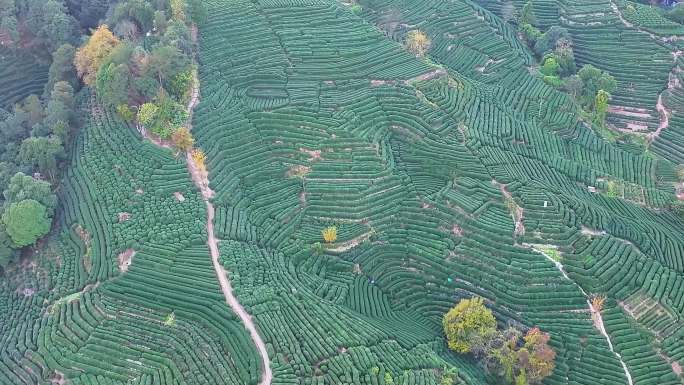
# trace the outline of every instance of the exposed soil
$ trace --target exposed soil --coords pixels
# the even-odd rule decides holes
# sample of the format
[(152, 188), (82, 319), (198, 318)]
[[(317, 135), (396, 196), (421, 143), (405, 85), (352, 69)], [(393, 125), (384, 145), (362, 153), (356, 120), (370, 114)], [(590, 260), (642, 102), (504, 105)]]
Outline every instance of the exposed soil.
[(127, 249), (118, 255), (117, 258), (119, 271), (123, 273), (127, 271), (132, 262), (132, 260), (136, 253), (136, 251), (132, 249)]
[(660, 122), (657, 130), (649, 135), (649, 140), (653, 140), (659, 136), (662, 130), (668, 128), (669, 124), (669, 119), (672, 113), (672, 112), (667, 109), (663, 102), (663, 94), (670, 91), (675, 88), (679, 87), (678, 73), (680, 69), (677, 63), (679, 57), (684, 51), (678, 51), (672, 52), (674, 60), (674, 66), (669, 75), (668, 86), (664, 91), (660, 93), (657, 101), (656, 108), (660, 115)]
[(596, 236), (601, 236), (607, 234), (605, 231), (601, 231), (593, 229), (587, 228), (589, 227), (582, 226), (581, 231), (581, 233), (585, 235)]
[(364, 241), (370, 238), (374, 231), (371, 230), (352, 239), (342, 243), (337, 244), (335, 247), (331, 247), (327, 248), (328, 251), (339, 252), (345, 252), (357, 246)]
[(307, 160), (310, 161), (310, 162), (320, 160), (322, 159), (321, 154), (321, 150), (311, 150), (303, 148), (299, 148), (299, 151), (306, 154), (310, 156), (311, 157)]
[(525, 235), (525, 229), (523, 221), (524, 215), (524, 209), (517, 204), (513, 198), (511, 193), (506, 190), (506, 185), (495, 182), (499, 187), (507, 202), (511, 202), (512, 207), (509, 207), (515, 225), (513, 233), (514, 237), (521, 236)]
[(119, 213), (118, 214), (118, 221), (119, 223), (124, 222), (130, 219), (131, 218), (131, 214), (127, 212), (121, 212)]
[(378, 87), (384, 85), (395, 85), (397, 81), (389, 80), (374, 79), (370, 80), (371, 87)]
[(620, 106), (611, 106), (608, 108), (608, 112), (617, 115), (647, 119), (651, 118), (651, 114), (644, 109), (638, 109)]
[(436, 69), (415, 77), (407, 80), (404, 83), (409, 84), (416, 81), (422, 81), (429, 80), (440, 77), (447, 74), (445, 70), (440, 68), (441, 69)]
[(66, 383), (66, 379), (64, 374), (59, 371), (55, 370), (54, 374), (52, 375), (50, 380), (53, 385), (65, 385)]
[(183, 202), (185, 201), (185, 197), (179, 192), (174, 192), (174, 194), (173, 194), (175, 198), (178, 202)]

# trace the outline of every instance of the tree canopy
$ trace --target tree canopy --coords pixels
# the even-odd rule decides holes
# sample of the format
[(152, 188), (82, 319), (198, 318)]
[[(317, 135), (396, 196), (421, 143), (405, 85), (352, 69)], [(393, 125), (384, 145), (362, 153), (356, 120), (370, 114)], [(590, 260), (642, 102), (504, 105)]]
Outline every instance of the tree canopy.
[(118, 38), (114, 36), (107, 25), (103, 24), (96, 29), (88, 40), (88, 42), (77, 51), (75, 57), (75, 64), (78, 74), (87, 85), (94, 85), (96, 80), (97, 73), (102, 63), (112, 51), (120, 42)]
[(51, 216), (53, 211), (57, 204), (57, 200), (56, 196), (53, 192), (49, 183), (45, 181), (37, 179), (19, 172), (10, 179), (8, 187), (3, 193), (5, 201), (5, 206), (27, 199), (35, 200), (44, 205), (47, 209)]
[(6, 209), (2, 216), (3, 223), (5, 224), (7, 233), (10, 237), (15, 247), (23, 247), (33, 244), (39, 238), (44, 235), (49, 231), (51, 222), (45, 206), (34, 200), (28, 199), (19, 202), (13, 203)]
[(423, 31), (419, 30), (413, 30), (407, 33), (406, 40), (406, 46), (408, 50), (418, 56), (424, 56), (426, 53), (431, 43), (431, 42), (427, 35)]
[(483, 299), (479, 297), (472, 297), (474, 298), (461, 300), (457, 305), (444, 315), (442, 323), (445, 334), (447, 338), (449, 348), (460, 353), (465, 353), (470, 352), (474, 345), (480, 343), (484, 339), (488, 337), (496, 331), (496, 321), (491, 311), (484, 306)]
[(19, 153), (19, 157), (22, 163), (50, 177), (54, 177), (57, 170), (58, 161), (64, 156), (64, 150), (61, 141), (58, 137), (47, 137), (41, 136), (39, 137), (29, 137), (22, 142)]
[(504, 383), (519, 385), (538, 384), (553, 372), (556, 352), (547, 344), (551, 336), (537, 328), (530, 329), (523, 338), (524, 342), (521, 347), (520, 339), (523, 333), (513, 326), (499, 332), (492, 312), (484, 306), (483, 299), (478, 297), (474, 297), (470, 299), (464, 299), (443, 316), (443, 327), (449, 348), (459, 353), (471, 353), (481, 360), (484, 367), (490, 372), (500, 377)]

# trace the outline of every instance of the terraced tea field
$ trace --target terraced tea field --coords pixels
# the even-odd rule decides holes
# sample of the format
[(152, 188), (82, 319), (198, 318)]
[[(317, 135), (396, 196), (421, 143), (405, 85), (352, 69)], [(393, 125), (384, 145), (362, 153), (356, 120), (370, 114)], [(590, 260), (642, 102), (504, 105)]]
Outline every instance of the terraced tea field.
[[(497, 383), (471, 356), (449, 352), (442, 333), (442, 316), (461, 299), (481, 295), (501, 326), (538, 327), (550, 334), (557, 365), (544, 384), (681, 384), (684, 349), (684, 219), (669, 207), (676, 201), (677, 167), (684, 158), (684, 126), (678, 112), (681, 97), (679, 39), (662, 39), (682, 30), (641, 9), (629, 18), (621, 13), (627, 2), (534, 0), (540, 26), (563, 25), (571, 32), (578, 64), (590, 63), (611, 72), (618, 80), (607, 122), (615, 131), (638, 130), (648, 137), (648, 152), (627, 143), (607, 140), (583, 121), (570, 95), (546, 84), (533, 69), (537, 60), (502, 16), (502, 3), (491, 0), (371, 0), (360, 2), (362, 10), (331, 0), (206, 0), (208, 19), (199, 26), (200, 100), (191, 119), (195, 145), (206, 153), (208, 174), (205, 182), (189, 159), (151, 142), (92, 97), (81, 105), (87, 122), (80, 133), (59, 196), (58, 229), (0, 279), (0, 384), (302, 384), (437, 385), (448, 368), (458, 369), (458, 384)], [(433, 41), (425, 59), (409, 53), (402, 44), (407, 32), (419, 27)], [(327, 245), (320, 231), (329, 226), (337, 227), (337, 240)], [(599, 294), (607, 297), (602, 309), (595, 309), (589, 300)]]
[(2, 92), (0, 95), (0, 108), (11, 111), (13, 104), (21, 101), (28, 96), (32, 94), (42, 94), (44, 86), (48, 79), (48, 68), (42, 65), (37, 64), (29, 58), (21, 57), (16, 57), (0, 47), (0, 89)]

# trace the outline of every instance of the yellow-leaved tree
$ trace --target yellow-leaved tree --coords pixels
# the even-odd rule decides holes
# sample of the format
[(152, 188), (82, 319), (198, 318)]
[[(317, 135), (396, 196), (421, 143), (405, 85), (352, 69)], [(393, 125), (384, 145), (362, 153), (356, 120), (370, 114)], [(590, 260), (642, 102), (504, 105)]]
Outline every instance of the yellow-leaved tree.
[(206, 156), (204, 152), (202, 150), (198, 149), (193, 149), (191, 153), (191, 155), (192, 159), (198, 168), (203, 171), (206, 170), (206, 166), (205, 162), (206, 160)]
[(408, 50), (418, 56), (424, 56), (430, 46), (431, 42), (427, 35), (423, 31), (419, 30), (413, 30), (408, 32), (405, 43)]
[(79, 48), (75, 55), (74, 62), (76, 68), (79, 76), (83, 79), (84, 83), (91, 86), (95, 84), (97, 73), (101, 65), (107, 57), (120, 42), (118, 38), (111, 32), (105, 23), (96, 29), (88, 40), (83, 46)]
[(332, 243), (336, 241), (337, 237), (337, 230), (336, 226), (329, 226), (321, 231), (322, 235), (326, 243)]
[(460, 353), (469, 353), (475, 344), (480, 344), (496, 333), (496, 321), (491, 311), (485, 307), (481, 297), (474, 297), (470, 299), (463, 299), (447, 313), (443, 316), (443, 327), (447, 340), (449, 348)]

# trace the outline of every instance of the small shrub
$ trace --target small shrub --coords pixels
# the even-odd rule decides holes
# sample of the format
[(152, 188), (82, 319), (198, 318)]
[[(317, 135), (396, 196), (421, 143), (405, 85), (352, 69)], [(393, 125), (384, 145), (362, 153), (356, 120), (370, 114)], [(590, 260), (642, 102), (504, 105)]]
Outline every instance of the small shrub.
[(323, 252), (323, 245), (319, 242), (315, 242), (311, 247), (312, 252), (317, 255), (321, 255)]
[(116, 110), (119, 116), (126, 122), (130, 122), (134, 119), (135, 115), (134, 111), (127, 105), (125, 104), (121, 104), (116, 107)]
[(455, 385), (457, 382), (458, 375), (458, 371), (456, 368), (452, 367), (448, 368), (444, 367), (442, 371), (442, 374), (440, 380), (440, 385)]
[(384, 381), (385, 385), (394, 385), (394, 380), (393, 376), (391, 372), (387, 371), (384, 375)]
[(408, 32), (405, 43), (408, 50), (414, 54), (418, 56), (424, 56), (430, 46), (431, 42), (427, 35), (423, 31), (417, 30), (413, 30)]
[(171, 312), (173, 313), (168, 314), (165, 319), (164, 324), (166, 326), (172, 327), (175, 326), (176, 321), (175, 312)]
[(594, 310), (599, 313), (603, 310), (603, 307), (606, 299), (605, 295), (594, 295), (591, 299), (591, 304)]
[(201, 170), (206, 170), (206, 166), (205, 162), (206, 160), (206, 156), (204, 152), (202, 150), (198, 149), (194, 149), (191, 153), (191, 157), (196, 166)]
[(185, 152), (191, 149), (195, 140), (189, 130), (185, 127), (180, 127), (175, 130), (171, 136), (171, 139), (175, 147), (180, 151)]
[(137, 115), (137, 119), (139, 124), (146, 127), (153, 123), (156, 119), (159, 111), (159, 107), (153, 103), (145, 103), (140, 106)]
[(612, 197), (614, 198), (618, 197), (618, 189), (619, 187), (617, 182), (612, 180), (611, 180), (607, 182), (607, 187), (606, 194), (608, 197)]
[(337, 237), (337, 230), (336, 226), (329, 226), (321, 231), (324, 240), (328, 243), (333, 243), (336, 241)]

